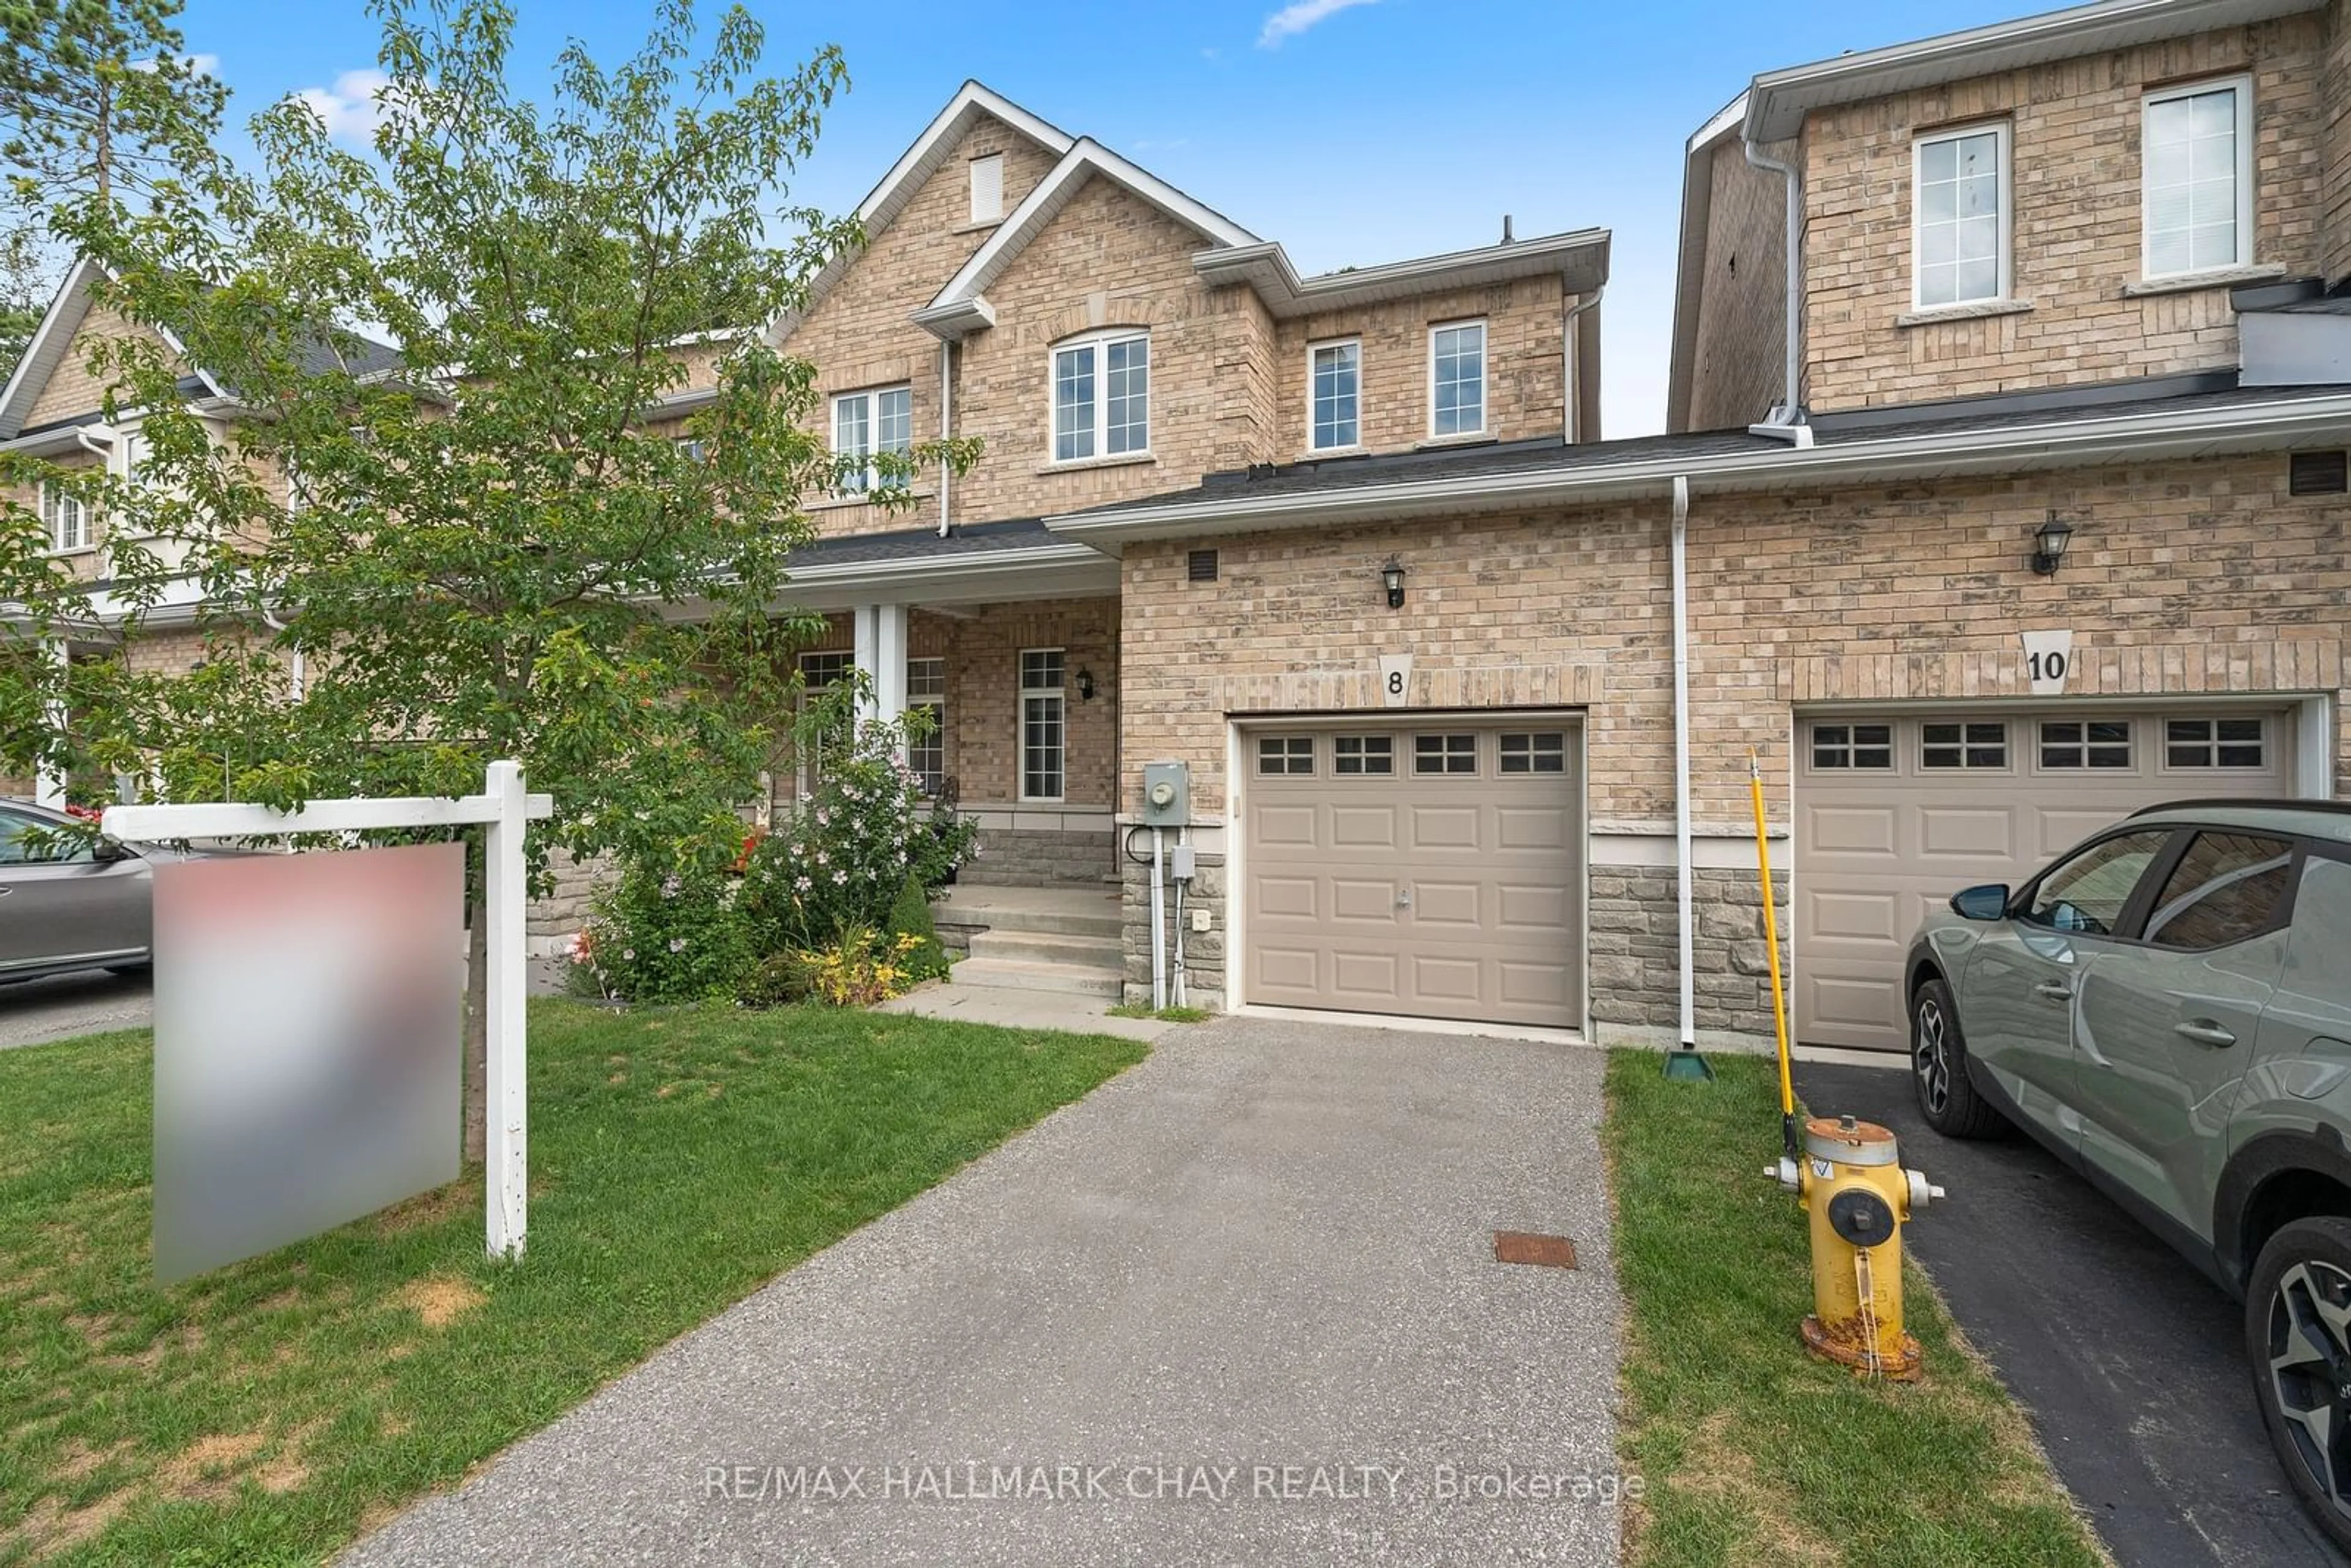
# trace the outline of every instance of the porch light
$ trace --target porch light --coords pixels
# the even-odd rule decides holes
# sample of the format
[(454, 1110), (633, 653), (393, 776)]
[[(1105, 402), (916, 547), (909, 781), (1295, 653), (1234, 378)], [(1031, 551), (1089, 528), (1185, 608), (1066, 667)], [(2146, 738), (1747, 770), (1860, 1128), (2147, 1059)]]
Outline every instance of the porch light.
[(1075, 677), (1079, 695), (1082, 701), (1092, 701), (1096, 692), (1095, 678), (1089, 668), (1081, 667)]
[(2034, 536), (2035, 551), (2030, 562), (2035, 574), (2046, 576), (2054, 574), (2074, 532), (2074, 525), (2060, 519), (2053, 509)]
[(1400, 609), (1405, 601), (1404, 583), (1406, 570), (1393, 555), (1380, 570), (1384, 587), (1387, 605), (1392, 609)]

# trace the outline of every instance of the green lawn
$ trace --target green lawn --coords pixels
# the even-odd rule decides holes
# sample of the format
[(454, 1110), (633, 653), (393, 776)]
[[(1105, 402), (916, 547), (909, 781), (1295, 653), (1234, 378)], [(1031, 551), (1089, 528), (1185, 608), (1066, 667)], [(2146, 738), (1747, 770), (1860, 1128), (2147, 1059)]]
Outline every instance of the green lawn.
[(1774, 1064), (1760, 1058), (1715, 1057), (1716, 1083), (1666, 1082), (1656, 1053), (1619, 1051), (1609, 1059), (1606, 1143), (1616, 1197), (1618, 1264), (1627, 1303), (1621, 1451), (1647, 1488), (1625, 1558), (1635, 1565), (1756, 1564), (1885, 1568), (2102, 1563), (2105, 1556), (2052, 1478), (2020, 1411), (1962, 1343), (1916, 1266), (1906, 1270), (1906, 1322), (1925, 1350), (1927, 1377), (1916, 1385), (1873, 1384), (1805, 1355), (1796, 1328), (1812, 1303), (1804, 1219), (1795, 1199), (1761, 1173), (1781, 1152)]
[(807, 1009), (759, 1013), (716, 1008), (624, 1014), (552, 1000), (532, 1005), (530, 1251), (511, 1269), (485, 1261), (479, 1176), (338, 1231), (164, 1291), (152, 1286), (149, 1259), (151, 1042), (141, 1031), (0, 1052), (0, 1565), (51, 1557), (90, 1563), (259, 1564), (318, 1561), (413, 1498), (543, 1425), (674, 1336), (1139, 1060), (1144, 1048), (1120, 1039), (1010, 1031), (918, 1018)]

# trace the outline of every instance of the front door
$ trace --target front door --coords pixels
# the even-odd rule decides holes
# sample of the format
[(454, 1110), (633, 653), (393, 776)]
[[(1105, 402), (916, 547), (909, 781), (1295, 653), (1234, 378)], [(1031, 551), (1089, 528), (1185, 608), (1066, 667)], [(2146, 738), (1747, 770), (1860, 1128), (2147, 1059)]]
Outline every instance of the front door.
[(2080, 1131), (2074, 1043), (2074, 1021), (2085, 976), (2115, 946), (2140, 881), (2170, 838), (2168, 830), (2150, 829), (2115, 833), (2079, 850), (2029, 885), (2013, 917), (1984, 935), (1966, 969), (1959, 1007), (1970, 1053), (1993, 1074), (2019, 1109), (2066, 1148), (2078, 1147)]
[(2147, 906), (2137, 942), (2121, 943), (2101, 958), (2081, 985), (2076, 1069), (2084, 1155), (2137, 1197), (2201, 1238), (2210, 1239), (2210, 1201), (2227, 1150), (2224, 1134), (2237, 1088), (2252, 1053), (2257, 1029), (2282, 975), (2286, 955), (2293, 841), (2254, 833), (2207, 831), (2193, 834)]

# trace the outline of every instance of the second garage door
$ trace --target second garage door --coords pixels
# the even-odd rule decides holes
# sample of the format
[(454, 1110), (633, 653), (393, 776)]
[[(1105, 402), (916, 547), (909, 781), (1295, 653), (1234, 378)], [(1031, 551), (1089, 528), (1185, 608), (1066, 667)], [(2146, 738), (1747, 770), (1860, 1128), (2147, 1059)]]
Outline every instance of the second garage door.
[(1580, 730), (1570, 719), (1526, 719), (1502, 723), (1461, 721), (1335, 728), (1259, 727), (1244, 733), (1244, 997), (1253, 1003), (1563, 1027), (1581, 1026), (1583, 860)]
[(2139, 807), (2190, 797), (2283, 797), (2291, 791), (2291, 717), (2283, 712), (2210, 711), (2061, 711), (1823, 716), (1800, 722), (1796, 806), (1793, 1023), (1798, 1040), (1813, 1044), (1903, 1050), (1907, 1035), (1901, 967), (1909, 940), (1925, 914), (1962, 886), (1987, 882), (2020, 883), (2078, 841)]

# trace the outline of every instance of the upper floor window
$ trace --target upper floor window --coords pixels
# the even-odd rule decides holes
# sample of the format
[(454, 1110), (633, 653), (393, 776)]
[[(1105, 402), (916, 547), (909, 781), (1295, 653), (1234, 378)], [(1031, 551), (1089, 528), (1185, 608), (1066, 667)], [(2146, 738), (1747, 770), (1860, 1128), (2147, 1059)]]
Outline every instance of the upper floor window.
[(1481, 320), (1437, 327), (1431, 332), (1432, 434), (1438, 437), (1482, 433), (1485, 428), (1486, 323)]
[(91, 512), (81, 497), (47, 481), (40, 485), (41, 517), (53, 550), (72, 551), (89, 548), (95, 543)]
[(1102, 334), (1059, 346), (1052, 354), (1053, 461), (1078, 461), (1106, 455), (1141, 455), (1149, 452), (1149, 339), (1146, 331)]
[[(842, 459), (870, 458), (879, 453), (904, 455), (911, 449), (911, 392), (906, 386), (841, 395), (834, 400), (834, 452)], [(839, 481), (842, 494), (862, 494), (880, 483), (883, 476), (869, 460), (862, 469), (845, 469)], [(893, 479), (903, 483), (903, 476), (893, 476)]]
[(1311, 449), (1317, 452), (1351, 447), (1360, 444), (1360, 374), (1361, 350), (1359, 340), (1314, 345), (1310, 350)]
[(2251, 82), (2240, 78), (2221, 83), (2206, 82), (2148, 95), (2144, 103), (2143, 196), (2145, 222), (2144, 273), (2150, 278), (2241, 266), (2251, 262)]
[(1921, 309), (2006, 298), (2010, 285), (2009, 129), (2003, 124), (1920, 136), (1914, 143), (1915, 304)]
[(970, 221), (975, 224), (998, 222), (1003, 214), (1003, 154), (994, 153), (974, 158), (969, 163)]

